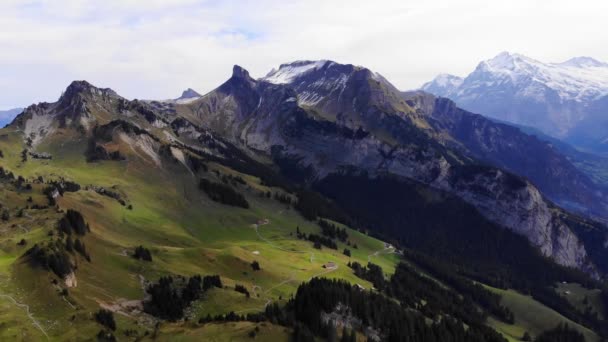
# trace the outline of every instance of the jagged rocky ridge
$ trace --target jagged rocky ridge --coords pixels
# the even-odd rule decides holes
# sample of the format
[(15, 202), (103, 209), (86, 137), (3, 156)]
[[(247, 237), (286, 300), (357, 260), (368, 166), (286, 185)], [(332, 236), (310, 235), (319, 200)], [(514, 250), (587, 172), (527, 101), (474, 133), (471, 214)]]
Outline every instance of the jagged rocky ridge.
[[(479, 167), (480, 154), (453, 131), (446, 108), (450, 106), (427, 94), (403, 94), (381, 76), (365, 68), (323, 61), (319, 62), (298, 62), (295, 66), (285, 65), (259, 81), (252, 78), (246, 70), (235, 65), (232, 77), (218, 88), (202, 97), (187, 103), (168, 103), (129, 101), (106, 89), (98, 89), (85, 82), (74, 82), (57, 103), (31, 106), (11, 124), (24, 131), (34, 147), (59, 130), (71, 129), (111, 153), (117, 151), (120, 157), (143, 157), (156, 167), (162, 167), (167, 158), (178, 161), (189, 170), (195, 168), (197, 155), (203, 154), (220, 158), (230, 153), (253, 163), (255, 159), (277, 164), (288, 161), (304, 172), (301, 182), (314, 183), (331, 174), (348, 169), (364, 170), (372, 177), (389, 174), (413, 180), (456, 195), (475, 207), (487, 218), (525, 236), (545, 254), (563, 265), (576, 267), (597, 275), (596, 269), (582, 242), (563, 218), (566, 213), (545, 199), (539, 190), (525, 179), (493, 167)], [(462, 111), (459, 121), (472, 115)]]

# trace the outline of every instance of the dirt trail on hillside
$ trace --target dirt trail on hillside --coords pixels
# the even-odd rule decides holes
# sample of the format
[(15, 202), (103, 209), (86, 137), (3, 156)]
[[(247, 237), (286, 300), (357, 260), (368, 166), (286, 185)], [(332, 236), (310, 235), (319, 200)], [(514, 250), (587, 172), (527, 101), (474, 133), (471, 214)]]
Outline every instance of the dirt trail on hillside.
[(286, 252), (302, 254), (308, 252), (304, 251), (299, 251), (286, 249), (272, 242), (272, 241), (265, 238), (260, 234), (259, 229), (260, 226), (269, 224), (270, 222), (271, 221), (267, 220), (261, 224), (255, 223), (253, 226), (258, 237), (260, 239), (275, 248)]
[(2, 298), (6, 298), (13, 302), (16, 306), (20, 308), (25, 309), (27, 315), (32, 322), (32, 324), (42, 332), (45, 336), (48, 341), (49, 337), (47, 333), (41, 325), (34, 317), (32, 313), (31, 314), (29, 305), (20, 303), (11, 296), (9, 295), (4, 294), (0, 294), (1, 299)]

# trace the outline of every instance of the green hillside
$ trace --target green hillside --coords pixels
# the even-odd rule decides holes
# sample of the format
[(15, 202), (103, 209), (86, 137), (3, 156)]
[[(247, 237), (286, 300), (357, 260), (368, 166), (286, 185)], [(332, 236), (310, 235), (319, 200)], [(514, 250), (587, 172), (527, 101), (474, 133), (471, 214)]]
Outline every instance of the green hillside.
[[(5, 156), (0, 162), (3, 168), (23, 177), (31, 189), (17, 188), (8, 180), (3, 180), (0, 201), (10, 212), (11, 218), (1, 223), (0, 279), (2, 288), (0, 312), (3, 327), (0, 332), (3, 338), (22, 336), (29, 339), (68, 339), (95, 335), (101, 328), (91, 317), (101, 306), (115, 312), (119, 337), (125, 329), (135, 336), (154, 332), (156, 319), (140, 311), (145, 285), (164, 275), (220, 275), (225, 288), (209, 291), (189, 309), (188, 316), (193, 322), (208, 314), (245, 313), (261, 312), (271, 302), (285, 303), (300, 283), (319, 276), (344, 279), (371, 289), (371, 283), (356, 277), (346, 265), (351, 260), (365, 265), (369, 260), (380, 265), (388, 274), (394, 271), (399, 258), (385, 247), (383, 242), (347, 228), (349, 246), (339, 240), (337, 250), (326, 248), (316, 249), (311, 242), (295, 238), (297, 232), (321, 234), (319, 226), (302, 218), (293, 208), (260, 194), (264, 192), (283, 192), (283, 190), (262, 185), (259, 179), (213, 163), (199, 176), (219, 180), (215, 170), (222, 174), (239, 175), (246, 182), (237, 186), (251, 206), (248, 210), (213, 202), (205, 193), (192, 186), (196, 179), (180, 165), (155, 167), (142, 158), (123, 162), (105, 161), (90, 163), (85, 162), (83, 144), (77, 140), (57, 145), (49, 144), (47, 151), (54, 155), (52, 160), (21, 159), (21, 152), (25, 147), (18, 141), (18, 134), (4, 131), (0, 146)], [(69, 208), (79, 211), (90, 226), (90, 233), (81, 238), (91, 257), (91, 263), (77, 255), (76, 286), (69, 287), (54, 274), (28, 264), (22, 254), (32, 245), (55, 238), (57, 222)], [(35, 204), (47, 206), (47, 197), (42, 193), (48, 182), (62, 179), (81, 184), (77, 192), (66, 192), (56, 200), (56, 207), (30, 209)], [(183, 340), (202, 338), (222, 340), (223, 329), (207, 326), (183, 334)], [(147, 262), (131, 258), (135, 248), (141, 244), (151, 251), (153, 262)], [(161, 326), (160, 337), (183, 330), (182, 326), (194, 324), (186, 322)], [(284, 329), (267, 325), (259, 335), (269, 335), (267, 341), (286, 334)], [(95, 190), (101, 187), (119, 193), (126, 205)], [(253, 326), (239, 322), (236, 329), (229, 329), (236, 339)], [(237, 283), (245, 286), (252, 295), (248, 298), (232, 289)], [(262, 270), (254, 271), (250, 265), (257, 260)], [(353, 251), (350, 258), (341, 253), (346, 247)], [(335, 268), (323, 268), (327, 262), (335, 262)], [(26, 239), (26, 246), (16, 246), (21, 239)], [(22, 217), (15, 217), (22, 208)], [(60, 294), (66, 288), (67, 295)]]

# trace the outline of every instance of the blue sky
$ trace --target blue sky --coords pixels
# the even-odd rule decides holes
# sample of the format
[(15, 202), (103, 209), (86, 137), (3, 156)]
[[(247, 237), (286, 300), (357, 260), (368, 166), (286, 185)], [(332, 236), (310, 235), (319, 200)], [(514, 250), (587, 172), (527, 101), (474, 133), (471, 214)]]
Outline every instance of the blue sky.
[(585, 55), (608, 61), (608, 33), (605, 22), (608, 5), (605, 1), (465, 0), (350, 1), (342, 0), (277, 1), (113, 0), (98, 1), (88, 0), (2, 0), (0, 4), (0, 89), (0, 109), (25, 106), (35, 102), (54, 101), (72, 80), (85, 79), (98, 86), (112, 88), (127, 98), (161, 99), (177, 97), (183, 89), (191, 87), (203, 93), (212, 89), (230, 76), (233, 64), (238, 64), (249, 70), (254, 77), (261, 77), (278, 64), (300, 59), (329, 59), (366, 66), (382, 74), (401, 89), (416, 88), (442, 71), (462, 75), (471, 71), (480, 60), (490, 58), (504, 50), (521, 53), (545, 61), (562, 61), (574, 56)]

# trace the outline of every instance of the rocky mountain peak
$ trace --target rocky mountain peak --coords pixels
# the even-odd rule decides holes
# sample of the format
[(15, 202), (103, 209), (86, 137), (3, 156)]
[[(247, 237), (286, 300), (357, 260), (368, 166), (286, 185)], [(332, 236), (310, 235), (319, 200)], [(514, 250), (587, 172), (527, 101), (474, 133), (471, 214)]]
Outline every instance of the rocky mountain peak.
[(66, 89), (62, 95), (60, 99), (70, 99), (74, 97), (79, 95), (90, 96), (101, 96), (120, 97), (116, 92), (109, 88), (99, 88), (95, 86), (84, 80), (78, 80), (72, 82)]
[(237, 65), (234, 65), (232, 75), (227, 81), (218, 88), (221, 92), (226, 93), (241, 93), (244, 91), (250, 91), (254, 88), (256, 84), (256, 80), (252, 78), (247, 70)]
[(188, 88), (182, 92), (182, 95), (178, 98), (181, 99), (188, 99), (201, 97), (201, 94), (200, 94), (191, 88)]
[(234, 65), (233, 68), (232, 78), (235, 78), (244, 79), (248, 81), (254, 81), (254, 79), (252, 78), (247, 70), (238, 65)]

